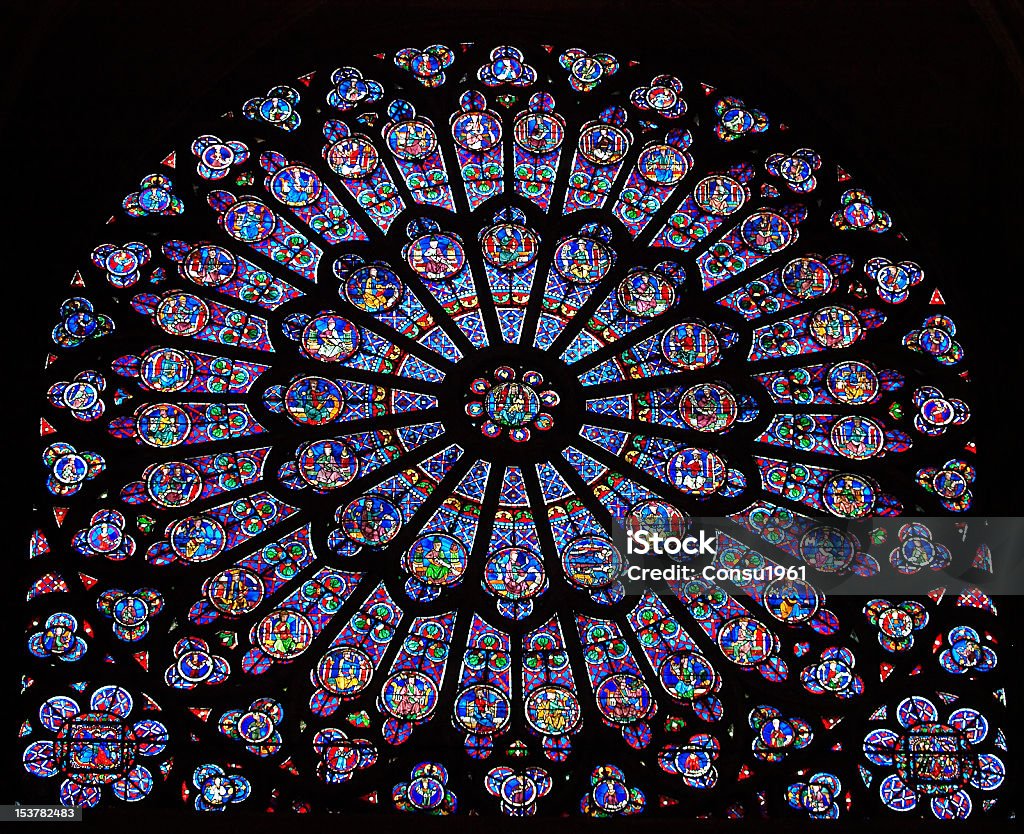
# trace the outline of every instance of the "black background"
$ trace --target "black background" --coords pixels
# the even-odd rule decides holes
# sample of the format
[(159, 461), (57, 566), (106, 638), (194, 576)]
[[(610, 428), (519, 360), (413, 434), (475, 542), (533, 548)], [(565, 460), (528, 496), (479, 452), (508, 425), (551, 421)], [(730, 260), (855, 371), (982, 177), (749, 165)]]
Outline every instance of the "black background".
[[(105, 219), (197, 118), (235, 109), (251, 94), (315, 69), (341, 64), (344, 55), (413, 45), (499, 39), (511, 43), (572, 43), (651, 61), (662, 55), (689, 77), (710, 80), (840, 153), (847, 167), (887, 207), (944, 293), (959, 327), (973, 381), (973, 424), (980, 476), (974, 512), (1015, 516), (1023, 504), (1019, 391), (1022, 360), (1020, 231), (1024, 217), (1019, 150), (1024, 119), (1021, 7), (1011, 2), (738, 2), (638, 3), (574, 0), (491, 3), (374, 1), (366, 3), (224, 1), (163, 3), (42, 1), (6, 5), (2, 122), (5, 199), (3, 257), (6, 405), (14, 421), (4, 438), (9, 485), (36, 474), (39, 462), (19, 438), (37, 437), (42, 365), (57, 307), (76, 268), (82, 267)], [(15, 493), (10, 507), (8, 559), (23, 558), (30, 522)]]

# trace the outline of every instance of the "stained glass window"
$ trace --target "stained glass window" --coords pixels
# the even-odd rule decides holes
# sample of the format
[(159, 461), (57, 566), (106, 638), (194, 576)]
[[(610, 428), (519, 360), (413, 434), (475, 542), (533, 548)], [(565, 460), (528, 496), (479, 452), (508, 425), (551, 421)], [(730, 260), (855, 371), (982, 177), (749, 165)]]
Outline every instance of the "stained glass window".
[[(956, 316), (894, 217), (842, 163), (733, 89), (577, 46), (433, 45), (382, 53), (259, 89), (154, 162), (125, 196), (54, 310), (36, 474), (51, 500), (27, 548), (36, 570), (26, 598), (20, 741), (23, 801), (102, 808), (124, 802), (197, 810), (351, 811), (387, 813), (864, 819), (902, 812), (945, 819), (1004, 814), (1006, 701), (996, 605), (982, 590), (887, 598), (827, 597), (815, 578), (937, 571), (963, 558), (967, 541), (912, 520), (858, 537), (814, 522), (967, 513), (975, 490), (969, 359)], [(612, 525), (645, 517), (719, 516), (761, 540), (756, 550), (722, 531), (717, 559), (723, 566), (807, 565), (810, 582), (693, 582), (628, 594)], [(979, 576), (993, 573), (991, 552), (980, 543), (967, 560)]]

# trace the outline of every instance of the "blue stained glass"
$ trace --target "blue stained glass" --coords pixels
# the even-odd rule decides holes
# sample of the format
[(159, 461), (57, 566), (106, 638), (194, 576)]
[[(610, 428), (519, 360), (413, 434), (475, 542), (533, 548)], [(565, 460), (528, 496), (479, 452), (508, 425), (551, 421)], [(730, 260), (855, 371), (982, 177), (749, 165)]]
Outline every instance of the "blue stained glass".
[(667, 246), (686, 251), (691, 250), (720, 227), (726, 218), (738, 212), (750, 198), (750, 189), (745, 185), (754, 175), (754, 168), (748, 163), (740, 162), (725, 171), (712, 173), (696, 183), (692, 191), (684, 200), (653, 241), (653, 246)]
[(366, 240), (366, 234), (354, 220), (332, 191), (312, 168), (304, 165), (291, 164), (284, 156), (275, 152), (266, 152), (260, 156), (260, 165), (268, 175), (264, 181), (264, 186), (271, 195), (329, 244)]
[(166, 347), (146, 349), (141, 355), (131, 355), (118, 358), (111, 363), (114, 372), (124, 377), (137, 379), (141, 388), (148, 391), (221, 394), (246, 394), (260, 375), (267, 371), (269, 366), (241, 360)]
[(556, 616), (546, 623), (523, 637), (523, 661), (522, 676), (525, 716), (531, 733), (539, 735), (543, 738), (544, 755), (555, 762), (565, 760), (571, 749), (571, 736), (580, 731), (582, 720), (582, 709), (575, 691), (575, 681), (568, 659), (562, 627)]
[(516, 117), (513, 128), (515, 190), (532, 201), (544, 211), (548, 211), (561, 156), (565, 133), (565, 120), (555, 112), (555, 99), (547, 93), (537, 93), (530, 98), (528, 108)]
[(392, 744), (400, 744), (408, 738), (415, 725), (431, 720), (436, 711), (439, 691), (444, 679), (450, 655), (450, 647), (456, 615), (451, 612), (440, 616), (416, 618), (411, 624), (409, 632), (391, 666), (389, 676), (382, 685), (379, 696), (380, 709), (388, 716), (383, 731), (385, 739)]
[(257, 675), (264, 674), (274, 663), (291, 663), (306, 651), (314, 640), (332, 621), (341, 607), (358, 585), (362, 574), (336, 571), (329, 568), (322, 568), (253, 625), (249, 633), (249, 641), (252, 646), (242, 659), (242, 667), (245, 672)]
[(758, 211), (741, 220), (739, 224), (696, 259), (705, 289), (709, 289), (752, 268), (771, 255), (783, 250), (797, 241), (799, 234), (797, 226), (807, 215), (807, 210), (803, 205), (785, 206), (779, 211)]
[(493, 749), (495, 738), (505, 732), (511, 719), (512, 706), (511, 695), (512, 668), (511, 645), (509, 635), (491, 626), (474, 614), (459, 677), (459, 691), (454, 704), (452, 721), (457, 730), (466, 731), (465, 744), (468, 755), (477, 758), (487, 758)]
[(451, 130), (470, 206), (473, 210), (487, 199), (502, 194), (504, 187), (502, 119), (496, 112), (487, 109), (487, 99), (479, 92), (469, 91), (460, 98), (460, 110), (451, 116)]
[(178, 272), (182, 277), (201, 287), (214, 287), (220, 293), (270, 309), (275, 309), (294, 298), (301, 298), (304, 294), (290, 284), (260, 268), (251, 261), (233, 254), (223, 247), (207, 243), (190, 246), (183, 241), (170, 241), (162, 247), (163, 253), (178, 265)]
[(693, 164), (693, 158), (687, 150), (692, 142), (692, 135), (686, 130), (670, 130), (662, 141), (648, 142), (641, 151), (613, 209), (613, 213), (622, 221), (634, 238), (641, 233), (653, 217), (671, 197), (677, 187), (685, 178)]
[(455, 209), (444, 161), (438, 149), (439, 141), (438, 133), (432, 121), (416, 116), (415, 108), (405, 100), (395, 100), (388, 108), (389, 123), (383, 129), (384, 144), (393, 156), (403, 176), (406, 185), (414, 201), (426, 205), (434, 205), (451, 210)]
[(563, 211), (567, 214), (583, 209), (600, 208), (604, 205), (622, 168), (633, 141), (633, 134), (623, 127), (627, 119), (627, 113), (619, 107), (611, 107), (603, 111), (598, 119), (584, 124), (580, 130), (579, 138), (568, 179), (568, 186)]
[(284, 266), (309, 281), (315, 281), (317, 269), (324, 250), (298, 231), (296, 227), (261, 201), (252, 197), (238, 198), (228, 191), (212, 191), (207, 198), (210, 205), (220, 216), (219, 224), (230, 237), (249, 246), (256, 252)]
[(353, 134), (347, 125), (337, 120), (327, 120), (323, 131), (328, 143), (323, 149), (323, 156), (328, 165), (341, 179), (344, 186), (376, 225), (386, 234), (396, 217), (405, 209), (405, 204), (387, 168), (381, 163), (379, 152), (370, 138), (363, 134)]
[[(23, 612), (20, 802), (87, 806), (125, 801), (204, 813), (273, 810), (492, 814), (874, 820), (892, 812), (943, 819), (995, 818), (1007, 808), (1009, 638), (992, 598), (981, 591), (855, 600), (822, 589), (889, 571), (926, 581), (961, 563), (968, 540), (914, 518), (888, 534), (873, 517), (965, 513), (988, 482), (975, 457), (968, 341), (934, 281), (942, 270), (912, 249), (895, 216), (832, 158), (740, 98), (664, 68), (584, 47), (463, 44), (403, 48), (241, 98), (241, 117), (183, 142), (129, 194), (112, 192), (117, 218), (83, 253), (73, 296), (60, 301), (42, 385), (37, 504)], [(653, 522), (682, 526), (703, 513), (724, 516), (712, 568), (723, 572), (635, 590), (617, 526)], [(970, 537), (967, 570), (999, 574), (995, 549)]]
[(791, 306), (832, 293), (837, 287), (839, 277), (849, 272), (854, 264), (848, 255), (837, 254), (825, 259), (810, 255), (794, 259), (782, 267), (746, 284), (718, 301), (720, 305), (736, 310), (749, 320), (776, 313)]
[(401, 608), (395, 603), (382, 583), (377, 586), (338, 634), (319, 661), (310, 676), (315, 688), (310, 700), (311, 711), (322, 716), (332, 715), (344, 701), (350, 700), (371, 685), (372, 679), (379, 669), (385, 653), (396, 635), (403, 616)]
[[(307, 524), (297, 530), (283, 536), (261, 549), (210, 576), (203, 584), (201, 598), (190, 608), (188, 617), (194, 624), (203, 625), (223, 617), (236, 618), (256, 610), (262, 603), (312, 562), (315, 557), (309, 537), (311, 527)], [(196, 538), (186, 546), (186, 550), (206, 547), (219, 540), (211, 538), (204, 539)]]

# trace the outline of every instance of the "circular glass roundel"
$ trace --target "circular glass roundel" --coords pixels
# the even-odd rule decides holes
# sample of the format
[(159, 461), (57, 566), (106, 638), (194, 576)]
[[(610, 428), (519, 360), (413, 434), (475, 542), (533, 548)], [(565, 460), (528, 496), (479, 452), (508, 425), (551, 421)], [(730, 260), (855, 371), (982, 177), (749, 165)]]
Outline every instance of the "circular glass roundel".
[(219, 286), (229, 281), (234, 275), (236, 271), (236, 262), (231, 253), (221, 247), (208, 245), (201, 245), (190, 251), (184, 262), (184, 272), (187, 277), (198, 284), (206, 286)]
[(207, 145), (205, 149), (200, 153), (200, 158), (205, 165), (215, 171), (227, 170), (236, 159), (236, 152), (230, 145), (219, 142), (215, 142)]
[(772, 653), (772, 636), (767, 626), (749, 617), (741, 617), (725, 623), (718, 637), (718, 643), (723, 653), (730, 661), (740, 666), (754, 666), (766, 660)]
[(151, 390), (171, 393), (184, 389), (194, 376), (195, 368), (193, 361), (187, 353), (171, 348), (158, 348), (143, 355), (140, 373), (140, 384)]
[(561, 559), (563, 569), (567, 578), (574, 584), (587, 588), (600, 588), (608, 586), (617, 579), (623, 567), (623, 558), (610, 539), (598, 536), (587, 536), (571, 541), (563, 552)]
[(359, 180), (369, 177), (376, 169), (380, 161), (379, 152), (369, 139), (359, 136), (353, 136), (342, 140), (330, 147), (326, 156), (326, 160), (331, 169), (341, 177)]
[(198, 498), (203, 488), (203, 478), (195, 467), (187, 463), (173, 461), (153, 466), (146, 478), (145, 485), (150, 498), (156, 505), (165, 508), (177, 508), (186, 506)]
[(784, 266), (781, 275), (784, 287), (792, 294), (798, 298), (808, 300), (822, 296), (830, 292), (835, 285), (835, 281), (829, 268), (825, 263), (815, 257), (804, 257), (795, 259)]
[(724, 483), (727, 473), (723, 461), (717, 454), (705, 450), (689, 448), (675, 453), (669, 460), (666, 468), (668, 480), (680, 490), (684, 492), (699, 495), (711, 494), (719, 490)]
[(305, 166), (294, 165), (283, 168), (274, 175), (270, 184), (271, 192), (284, 204), (293, 207), (303, 207), (314, 203), (322, 191), (322, 183), (316, 172)]
[(112, 519), (111, 521), (99, 521), (93, 524), (87, 534), (87, 539), (91, 548), (98, 553), (117, 552), (125, 538), (121, 529), (117, 526), (120, 522)]
[(653, 705), (652, 695), (646, 683), (633, 674), (616, 674), (605, 679), (600, 685), (596, 694), (599, 709), (606, 719), (616, 724), (632, 724), (646, 717), (651, 712)]
[[(170, 546), (183, 562), (206, 562), (218, 556), (226, 546), (226, 533), (222, 524), (215, 519), (201, 516), (190, 516), (173, 523), (168, 532)], [(252, 573), (239, 569), (244, 572), (238, 576), (234, 573), (228, 574), (231, 578), (240, 580), (241, 585), (254, 584), (263, 585), (258, 576), (249, 579)], [(238, 586), (232, 586), (237, 590)]]
[(718, 338), (709, 328), (699, 323), (686, 322), (676, 325), (663, 334), (662, 341), (662, 351), (666, 360), (672, 365), (687, 370), (694, 370), (718, 363), (720, 352)]
[(679, 410), (680, 416), (687, 427), (705, 433), (717, 433), (725, 431), (734, 423), (737, 417), (738, 405), (735, 396), (723, 386), (712, 383), (705, 383), (688, 388), (680, 397)]
[(503, 426), (512, 427), (522, 426), (533, 421), (537, 416), (541, 407), (540, 397), (531, 386), (518, 382), (511, 381), (500, 383), (487, 391), (483, 403), (484, 411), (490, 419)]
[(611, 125), (595, 125), (584, 130), (579, 139), (579, 154), (589, 162), (595, 165), (612, 165), (620, 161), (627, 154), (630, 144), (629, 138), (625, 132)]
[(363, 651), (349, 647), (342, 647), (328, 651), (321, 659), (317, 667), (317, 676), (322, 686), (334, 695), (349, 697), (361, 691), (369, 684), (373, 669), (372, 659)]
[(259, 647), (271, 657), (280, 660), (288, 660), (298, 656), (306, 650), (313, 638), (313, 625), (305, 615), (298, 611), (287, 609), (278, 609), (265, 616), (255, 629)]
[(537, 554), (524, 548), (511, 547), (499, 550), (492, 554), (485, 565), (483, 582), (488, 589), (497, 596), (510, 601), (529, 599), (542, 591), (545, 583), (545, 574), (542, 562)]
[(192, 336), (204, 330), (210, 318), (210, 308), (204, 300), (188, 293), (177, 293), (164, 297), (159, 303), (155, 312), (157, 324), (169, 334), (187, 337)]
[(845, 348), (856, 342), (862, 331), (862, 326), (859, 319), (851, 310), (836, 306), (827, 306), (812, 314), (809, 326), (811, 336), (821, 346), (829, 348)]
[(666, 690), (674, 697), (684, 701), (694, 701), (699, 700), (712, 693), (716, 683), (716, 674), (714, 668), (709, 661), (699, 654), (686, 652), (680, 652), (670, 655), (664, 662), (659, 673), (659, 679)]
[(856, 554), (856, 545), (852, 537), (835, 528), (826, 526), (814, 528), (801, 536), (799, 544), (799, 552), (802, 559), (823, 573), (840, 573), (849, 566)]
[(626, 276), (617, 287), (617, 300), (623, 310), (643, 318), (652, 319), (662, 314), (675, 303), (675, 289), (673, 283), (666, 277), (643, 269)]
[(314, 426), (320, 426), (332, 422), (341, 412), (343, 404), (343, 390), (335, 381), (322, 377), (301, 377), (293, 382), (285, 391), (284, 404), (287, 413), (296, 423)]
[(302, 347), (308, 355), (323, 362), (339, 362), (349, 358), (355, 353), (359, 345), (359, 332), (356, 326), (347, 320), (335, 315), (321, 315), (311, 320), (304, 328), (301, 338)]
[(563, 277), (574, 283), (591, 284), (600, 281), (611, 269), (612, 259), (609, 251), (605, 245), (598, 241), (586, 238), (570, 238), (560, 243), (554, 255), (554, 266)]
[(653, 184), (664, 186), (672, 186), (679, 182), (686, 174), (689, 168), (688, 160), (684, 152), (669, 145), (654, 145), (642, 151), (637, 162), (637, 170), (644, 179)]
[(477, 735), (489, 736), (500, 732), (508, 723), (511, 712), (509, 698), (498, 688), (485, 685), (475, 685), (463, 691), (456, 700), (454, 710), (454, 720), (462, 729)]
[(238, 202), (224, 214), (222, 222), (227, 233), (238, 241), (249, 243), (261, 242), (272, 234), (276, 226), (276, 217), (269, 207), (261, 203), (252, 200)]
[(203, 164), (215, 171), (223, 171), (230, 167), (236, 157), (234, 150), (230, 145), (223, 142), (214, 142), (207, 145), (206, 149), (200, 155), (200, 159), (203, 160)]
[(358, 497), (348, 504), (341, 513), (342, 529), (351, 541), (373, 547), (379, 547), (391, 541), (400, 531), (402, 523), (402, 513), (389, 499), (373, 494)]
[(358, 462), (350, 445), (344, 442), (327, 440), (313, 442), (302, 449), (298, 456), (298, 473), (304, 482), (316, 489), (335, 489), (345, 486), (354, 478), (358, 467)]
[(817, 612), (819, 604), (819, 595), (816, 589), (808, 583), (798, 579), (780, 579), (771, 581), (766, 587), (765, 596), (766, 606), (772, 615), (781, 621), (795, 623), (807, 621)]
[(437, 134), (431, 126), (420, 120), (410, 120), (399, 123), (389, 130), (387, 136), (388, 149), (399, 159), (405, 161), (413, 161), (420, 160), (429, 156), (436, 150), (438, 141)]
[(438, 697), (437, 686), (434, 680), (424, 673), (412, 671), (401, 671), (394, 674), (385, 682), (381, 692), (382, 705), (384, 710), (395, 718), (406, 721), (422, 720), (434, 710)]
[(445, 281), (456, 275), (462, 268), (465, 262), (465, 254), (460, 242), (450, 235), (438, 234), (430, 234), (418, 238), (409, 245), (406, 257), (409, 266), (424, 279), (430, 281)]
[[(988, 482), (977, 457), (967, 343), (956, 308), (897, 216), (827, 148), (808, 148), (798, 115), (785, 125), (751, 93), (704, 84), (673, 67), (570, 45), (422, 44), (252, 89), (221, 125), (162, 150), (74, 268), (82, 274), (52, 310), (41, 413), (35, 504), (22, 668), (29, 705), (22, 757), (34, 804), (173, 800), (154, 775), (173, 772), (197, 810), (251, 804), (276, 790), (279, 810), (358, 811), (375, 795), (378, 810), (517, 815), (638, 814), (843, 818), (895, 809), (944, 817), (1001, 812), (1000, 722), (969, 713), (1005, 686), (1007, 636), (983, 592), (935, 602), (935, 574), (962, 557), (987, 576), (989, 549), (945, 536), (926, 516), (969, 513)], [(683, 558), (636, 553), (640, 535), (699, 536), (709, 517), (731, 541), (720, 578), (638, 581), (632, 568), (679, 568)], [(930, 585), (914, 600), (825, 593), (890, 571)], [(198, 748), (221, 751), (177, 774)], [(770, 766), (779, 778), (768, 792), (758, 778)], [(916, 656), (923, 675), (898, 674)], [(892, 516), (923, 516), (901, 531)], [(208, 723), (187, 710), (213, 704)], [(919, 649), (938, 646), (929, 670)]]
[(210, 678), (214, 671), (214, 665), (209, 655), (199, 651), (189, 651), (181, 655), (174, 667), (184, 680), (193, 683), (199, 683)]
[(516, 121), (514, 125), (514, 137), (516, 145), (527, 152), (538, 155), (545, 155), (560, 147), (564, 139), (564, 127), (561, 121), (553, 116), (545, 113), (531, 113), (523, 113)]
[(449, 535), (441, 534), (428, 534), (416, 540), (408, 551), (406, 562), (406, 567), (410, 574), (426, 585), (445, 586), (456, 584), (460, 579), (466, 568), (468, 560), (466, 549), (462, 542)]
[(580, 721), (581, 713), (580, 704), (573, 692), (558, 686), (544, 686), (532, 692), (526, 700), (526, 718), (531, 727), (539, 733), (550, 736), (556, 736), (575, 728)]
[(827, 392), (839, 402), (852, 405), (858, 405), (873, 402), (880, 388), (877, 374), (871, 367), (861, 361), (842, 361), (830, 367), (826, 380)]
[(132, 628), (142, 624), (146, 619), (150, 612), (144, 601), (136, 597), (123, 597), (113, 605), (112, 616), (117, 623), (127, 628)]
[(452, 134), (456, 143), (465, 150), (473, 152), (485, 152), (499, 143), (501, 139), (501, 121), (494, 116), (486, 112), (470, 111), (456, 118), (452, 125)]
[[(99, 392), (95, 384), (84, 382), (75, 382), (65, 387), (63, 392), (62, 399), (64, 405), (75, 410), (84, 411), (92, 409), (99, 400)], [(930, 412), (936, 412), (933, 407)]]
[(401, 281), (393, 271), (383, 266), (366, 266), (354, 271), (344, 284), (345, 297), (352, 305), (365, 312), (375, 313), (387, 312), (395, 308), (401, 302), (403, 294), (403, 286)]
[(694, 190), (694, 201), (701, 209), (709, 214), (725, 216), (730, 215), (737, 211), (745, 202), (745, 188), (733, 178), (721, 175), (713, 175), (705, 178), (698, 182)]
[(140, 439), (147, 444), (158, 448), (175, 446), (185, 441), (191, 430), (191, 420), (187, 412), (179, 406), (169, 403), (161, 403), (145, 407), (137, 418), (137, 429)]
[(274, 724), (269, 714), (259, 711), (250, 711), (243, 714), (238, 720), (237, 728), (240, 736), (249, 744), (258, 744), (266, 741), (274, 734)]
[(830, 439), (833, 446), (839, 453), (846, 457), (859, 460), (870, 458), (878, 453), (883, 447), (885, 434), (877, 422), (867, 417), (855, 416), (848, 416), (840, 419), (833, 426)]
[(832, 476), (825, 484), (823, 494), (825, 505), (830, 512), (841, 517), (860, 518), (868, 515), (875, 506), (875, 492), (871, 482), (865, 477), (845, 473)]
[(291, 102), (286, 98), (274, 95), (270, 95), (259, 104), (259, 113), (262, 118), (271, 124), (286, 123), (292, 115), (294, 109)]
[(247, 568), (228, 568), (213, 576), (204, 589), (207, 598), (220, 612), (233, 616), (243, 615), (255, 609), (263, 599), (265, 592), (265, 586), (261, 577)]
[(939, 427), (945, 426), (951, 423), (954, 419), (956, 415), (956, 410), (952, 403), (940, 397), (932, 397), (925, 400), (921, 403), (921, 416), (926, 422)]
[(510, 224), (500, 224), (484, 232), (481, 237), (481, 253), (487, 262), (500, 269), (518, 269), (528, 266), (536, 258), (537, 244), (537, 236), (530, 230), (521, 226)]
[(755, 251), (765, 254), (769, 254), (778, 251), (787, 245), (792, 235), (792, 227), (785, 218), (772, 212), (760, 212), (755, 214), (743, 223), (741, 230), (743, 240)]

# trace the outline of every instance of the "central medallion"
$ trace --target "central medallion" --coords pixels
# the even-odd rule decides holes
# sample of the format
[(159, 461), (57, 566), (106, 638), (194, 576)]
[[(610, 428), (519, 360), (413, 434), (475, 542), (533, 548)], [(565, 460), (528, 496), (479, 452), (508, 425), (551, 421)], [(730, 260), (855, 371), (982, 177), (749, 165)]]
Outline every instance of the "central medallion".
[(503, 382), (488, 390), (484, 399), (484, 410), (490, 420), (499, 425), (511, 428), (517, 428), (532, 422), (540, 410), (540, 399), (537, 393), (527, 384), (516, 382)]
[(486, 437), (497, 438), (507, 431), (509, 438), (516, 442), (525, 442), (531, 438), (531, 428), (543, 431), (550, 429), (554, 424), (553, 415), (542, 409), (556, 407), (561, 400), (554, 390), (544, 387), (544, 378), (538, 371), (527, 370), (517, 374), (516, 370), (507, 366), (499, 366), (490, 375), (477, 377), (470, 385), (471, 399), (466, 406), (466, 413)]

